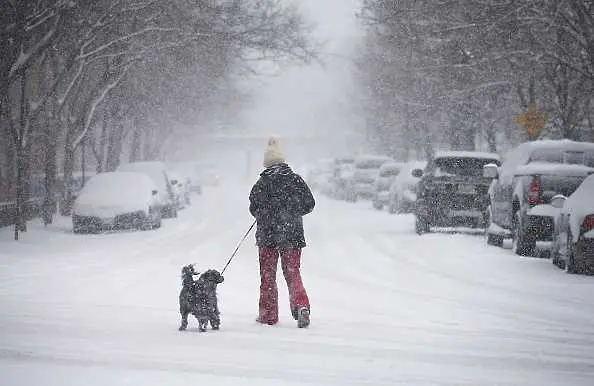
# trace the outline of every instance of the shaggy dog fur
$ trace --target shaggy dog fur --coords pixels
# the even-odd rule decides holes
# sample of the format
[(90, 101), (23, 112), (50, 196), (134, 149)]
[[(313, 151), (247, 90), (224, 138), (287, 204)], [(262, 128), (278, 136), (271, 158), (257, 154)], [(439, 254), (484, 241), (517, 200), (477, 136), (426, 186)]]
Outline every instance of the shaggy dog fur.
[(200, 274), (195, 271), (193, 265), (189, 265), (182, 268), (182, 288), (179, 296), (179, 300), (181, 319), (180, 331), (185, 330), (188, 324), (188, 315), (191, 314), (198, 320), (200, 333), (206, 331), (209, 322), (213, 330), (218, 330), (220, 325), (220, 321), (216, 289), (217, 285), (224, 281), (224, 277), (216, 270), (207, 270), (199, 276), (198, 280), (194, 280), (193, 276)]

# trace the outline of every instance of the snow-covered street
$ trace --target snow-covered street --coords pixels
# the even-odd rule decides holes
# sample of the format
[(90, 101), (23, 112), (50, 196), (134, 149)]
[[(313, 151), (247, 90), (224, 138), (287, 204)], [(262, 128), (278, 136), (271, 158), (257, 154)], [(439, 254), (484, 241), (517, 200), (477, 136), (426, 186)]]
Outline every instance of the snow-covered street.
[(176, 219), (163, 221), (163, 227), (155, 231), (74, 236), (69, 222), (63, 218), (47, 230), (33, 222), (21, 242), (12, 242), (10, 229), (0, 230), (0, 385), (178, 385), (197, 384), (228, 385), (536, 385), (592, 385), (594, 374), (594, 278), (563, 273), (546, 259), (520, 258), (508, 250), (487, 246), (481, 233), (436, 233), (420, 236), (414, 233), (414, 217), (372, 210), (370, 202), (351, 204), (316, 195), (317, 209), (304, 219), (308, 247), (303, 251), (303, 278), (312, 303), (312, 325), (307, 329), (298, 329), (289, 312), (286, 287), (279, 271), (280, 324), (270, 327), (256, 323), (259, 281), (257, 255), (252, 234), (229, 267), (218, 290), (222, 321), (221, 330), (198, 333), (196, 320), (191, 318), (189, 331), (179, 332), (178, 298), (181, 266), (195, 262), (197, 270), (221, 269), (253, 220), (247, 210), (249, 185), (226, 185), (208, 190)]

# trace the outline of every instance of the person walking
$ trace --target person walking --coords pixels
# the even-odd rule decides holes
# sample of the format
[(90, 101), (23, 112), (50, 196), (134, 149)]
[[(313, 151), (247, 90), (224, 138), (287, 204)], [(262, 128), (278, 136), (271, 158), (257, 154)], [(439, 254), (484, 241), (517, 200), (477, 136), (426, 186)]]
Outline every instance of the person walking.
[(291, 313), (299, 328), (307, 327), (310, 323), (310, 305), (308, 296), (302, 281), (300, 269), (302, 247), (306, 247), (302, 217), (312, 212), (315, 205), (315, 200), (310, 189), (304, 180), (288, 166), (285, 160), (278, 137), (270, 137), (264, 155), (263, 165), (265, 169), (251, 190), (249, 198), (250, 202), (249, 211), (255, 217), (257, 225), (256, 236), (256, 243), (259, 249), (260, 283), (259, 312), (257, 322), (274, 326), (278, 321), (278, 290), (276, 280), (278, 261), (280, 256), (282, 271), (288, 288)]

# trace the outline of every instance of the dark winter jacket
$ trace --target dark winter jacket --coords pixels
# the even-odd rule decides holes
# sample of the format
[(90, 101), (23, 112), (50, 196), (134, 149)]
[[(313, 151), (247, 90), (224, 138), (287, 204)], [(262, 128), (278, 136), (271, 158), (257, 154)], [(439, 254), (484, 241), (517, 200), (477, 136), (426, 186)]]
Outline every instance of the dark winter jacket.
[(315, 205), (315, 201), (310, 189), (302, 178), (291, 169), (288, 165), (283, 163), (274, 165), (266, 169), (260, 174), (260, 178), (253, 187), (250, 194), (250, 212), (257, 220), (256, 242), (259, 247), (294, 248), (301, 248), (306, 246), (304, 234), (302, 217), (312, 211)]

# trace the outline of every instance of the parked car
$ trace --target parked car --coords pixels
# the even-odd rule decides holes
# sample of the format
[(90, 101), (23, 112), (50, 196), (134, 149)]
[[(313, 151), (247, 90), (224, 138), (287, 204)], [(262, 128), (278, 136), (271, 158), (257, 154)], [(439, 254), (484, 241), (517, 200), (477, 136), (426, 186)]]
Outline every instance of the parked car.
[(590, 272), (594, 267), (594, 173), (584, 180), (578, 188), (568, 197), (561, 195), (554, 196), (550, 204), (559, 210), (555, 219), (555, 225), (551, 250), (552, 263), (564, 269), (569, 273)]
[(320, 160), (310, 167), (307, 173), (306, 178), (307, 183), (312, 190), (317, 191), (324, 194), (331, 194), (332, 188), (332, 180), (334, 160), (332, 159), (323, 159)]
[(336, 199), (342, 200), (346, 200), (347, 185), (348, 181), (352, 178), (354, 171), (354, 157), (344, 157), (338, 158), (334, 161), (333, 174), (331, 178), (332, 192), (332, 197)]
[(137, 172), (142, 173), (151, 178), (157, 187), (160, 204), (163, 218), (173, 218), (177, 217), (177, 200), (171, 182), (168, 171), (164, 163), (157, 161), (149, 161), (145, 162), (136, 162), (127, 164), (123, 164), (118, 167), (116, 171), (125, 172)]
[[(200, 176), (200, 167), (197, 163), (191, 162), (179, 162), (177, 163), (171, 163), (167, 165), (168, 169), (177, 172), (179, 175), (183, 176), (182, 180), (185, 180), (185, 188), (191, 193), (196, 193), (201, 196), (202, 192), (202, 184)], [(190, 202), (187, 203), (189, 206)]]
[(104, 230), (135, 228), (144, 230), (157, 228), (161, 226), (161, 205), (156, 184), (145, 174), (130, 172), (109, 172), (95, 175), (89, 180), (81, 190), (73, 206), (72, 220), (74, 233), (91, 232), (98, 232)]
[(220, 185), (220, 178), (218, 174), (215, 169), (211, 168), (203, 168), (201, 173), (200, 176), (201, 181), (204, 186), (215, 187), (221, 186)]
[(511, 234), (513, 250), (517, 255), (534, 256), (537, 241), (552, 241), (555, 213), (550, 204), (552, 197), (558, 194), (568, 197), (576, 190), (594, 166), (594, 143), (575, 142), (568, 140), (544, 140), (521, 144), (510, 153), (501, 167), (490, 165), (485, 166), (485, 175), (495, 178), (489, 190), (488, 228), (486, 232), (488, 244), (501, 246), (504, 238)]
[(420, 179), (412, 175), (412, 171), (415, 169), (425, 170), (427, 163), (426, 161), (412, 161), (403, 165), (402, 169), (391, 185), (389, 191), (388, 212), (393, 214), (396, 213), (409, 213), (413, 211), (417, 197), (417, 186)]
[(400, 162), (390, 162), (382, 165), (379, 170), (373, 186), (374, 192), (372, 204), (375, 209), (380, 210), (389, 203), (390, 193), (390, 187), (395, 179), (399, 174), (404, 164)]
[(431, 226), (465, 226), (478, 227), (485, 226), (485, 215), (489, 200), (487, 192), (493, 178), (483, 177), (483, 167), (488, 164), (500, 165), (500, 159), (498, 154), (467, 151), (469, 152), (437, 152), (424, 171), (420, 169), (413, 170), (412, 175), (416, 177), (422, 177), (418, 185), (417, 199), (415, 204), (416, 230), (419, 234), (429, 232)]
[(184, 209), (186, 206), (191, 204), (190, 191), (190, 182), (189, 177), (184, 176), (183, 174), (177, 171), (171, 171), (169, 174), (170, 181), (177, 205), (177, 209)]
[(359, 199), (372, 199), (374, 195), (374, 190), (373, 186), (380, 168), (384, 164), (394, 162), (392, 158), (386, 156), (374, 155), (362, 155), (355, 158), (354, 167), (355, 169), (351, 178), (347, 184), (346, 200), (350, 202), (355, 202)]

